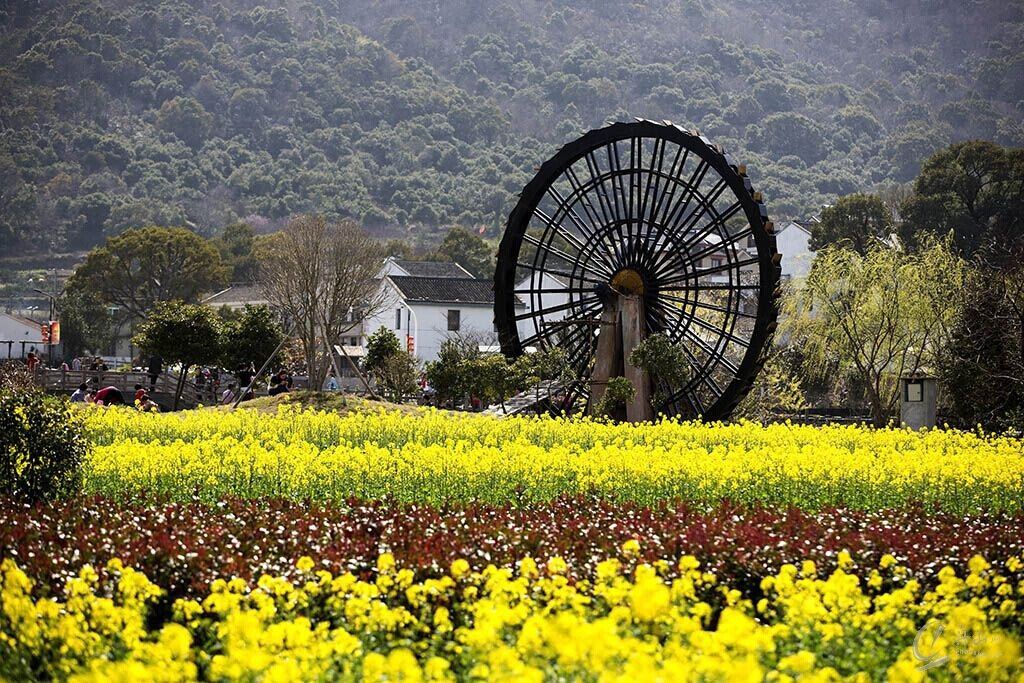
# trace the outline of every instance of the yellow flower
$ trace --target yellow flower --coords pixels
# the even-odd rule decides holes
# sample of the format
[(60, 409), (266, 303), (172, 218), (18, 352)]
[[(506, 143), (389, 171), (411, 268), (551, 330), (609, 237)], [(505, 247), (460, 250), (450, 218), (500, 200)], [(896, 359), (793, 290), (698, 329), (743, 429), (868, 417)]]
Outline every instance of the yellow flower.
[(990, 568), (990, 564), (984, 560), (984, 558), (978, 555), (973, 555), (968, 562), (969, 571), (973, 574), (981, 574)]
[(621, 549), (624, 554), (628, 556), (634, 556), (639, 554), (641, 547), (639, 541), (636, 539), (629, 539), (622, 544)]
[(556, 556), (549, 559), (546, 564), (547, 573), (556, 575), (565, 573), (568, 568), (565, 560)]
[(308, 556), (302, 556), (296, 563), (296, 567), (299, 571), (304, 572), (308, 572), (312, 570), (315, 565), (314, 561)]
[(539, 574), (538, 568), (535, 560), (529, 557), (525, 557), (519, 561), (519, 573), (523, 578), (530, 579), (536, 578)]
[(839, 552), (837, 556), (837, 566), (845, 572), (854, 566), (854, 562), (849, 552), (844, 549)]
[(377, 571), (381, 574), (388, 574), (393, 573), (396, 565), (395, 560), (392, 554), (385, 552), (378, 557), (376, 565)]
[(685, 572), (696, 570), (700, 567), (700, 562), (692, 555), (685, 555), (680, 558), (678, 565), (680, 570)]
[(458, 579), (463, 577), (470, 572), (470, 566), (467, 560), (459, 558), (452, 562), (450, 569), (450, 573), (453, 578)]
[(798, 674), (803, 674), (812, 671), (816, 661), (816, 657), (814, 653), (807, 651), (802, 651), (785, 657), (779, 660), (778, 668), (787, 671)]

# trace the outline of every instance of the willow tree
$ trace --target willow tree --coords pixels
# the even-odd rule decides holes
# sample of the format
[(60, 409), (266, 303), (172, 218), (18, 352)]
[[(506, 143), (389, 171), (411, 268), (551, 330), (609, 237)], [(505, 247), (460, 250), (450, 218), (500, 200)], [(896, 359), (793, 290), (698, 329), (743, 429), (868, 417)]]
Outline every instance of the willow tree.
[(804, 370), (811, 379), (827, 379), (862, 394), (876, 426), (886, 424), (897, 408), (900, 375), (933, 368), (950, 334), (967, 270), (963, 261), (952, 252), (947, 243), (935, 243), (915, 253), (881, 245), (868, 249), (864, 255), (847, 248), (832, 248), (820, 251), (802, 287), (785, 301), (783, 332), (805, 352)]
[(304, 215), (292, 219), (283, 230), (270, 236), (261, 246), (258, 254), (260, 283), (266, 298), (293, 323), (302, 346), (310, 387), (322, 387), (331, 363), (330, 345), (338, 342), (345, 333), (358, 328), (362, 320), (378, 312), (383, 304), (382, 291), (376, 278), (383, 259), (382, 246), (353, 221), (329, 222), (321, 216)]

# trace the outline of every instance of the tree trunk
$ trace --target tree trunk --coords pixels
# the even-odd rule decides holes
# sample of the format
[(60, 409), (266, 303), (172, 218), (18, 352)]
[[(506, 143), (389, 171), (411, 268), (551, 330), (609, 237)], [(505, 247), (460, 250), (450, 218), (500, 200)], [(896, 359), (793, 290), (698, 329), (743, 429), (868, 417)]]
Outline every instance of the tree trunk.
[(879, 391), (872, 385), (868, 390), (868, 398), (873, 425), (877, 427), (885, 427), (888, 423), (889, 415), (887, 407), (884, 403)]
[(186, 364), (183, 364), (176, 386), (172, 410), (176, 411), (178, 409), (181, 395), (182, 395), (188, 370), (190, 366)]

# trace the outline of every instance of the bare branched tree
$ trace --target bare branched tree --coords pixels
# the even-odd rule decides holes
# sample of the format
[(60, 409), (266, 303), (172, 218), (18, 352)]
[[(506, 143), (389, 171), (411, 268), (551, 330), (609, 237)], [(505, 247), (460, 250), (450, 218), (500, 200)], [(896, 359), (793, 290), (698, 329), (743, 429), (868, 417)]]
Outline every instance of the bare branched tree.
[(269, 238), (259, 254), (261, 286), (269, 302), (295, 323), (298, 336), (301, 341), (311, 387), (321, 387), (330, 367), (329, 344), (338, 343), (344, 334), (358, 328), (362, 320), (379, 312), (384, 303), (376, 276), (383, 258), (382, 246), (353, 221), (329, 222), (318, 216), (303, 215), (292, 219), (283, 230)]

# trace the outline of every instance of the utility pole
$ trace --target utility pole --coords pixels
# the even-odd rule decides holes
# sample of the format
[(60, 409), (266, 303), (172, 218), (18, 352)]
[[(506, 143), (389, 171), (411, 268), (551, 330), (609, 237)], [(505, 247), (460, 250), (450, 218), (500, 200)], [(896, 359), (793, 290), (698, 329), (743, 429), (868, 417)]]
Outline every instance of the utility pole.
[[(46, 291), (33, 287), (32, 291), (47, 297), (49, 303), (48, 316), (46, 321), (46, 325), (50, 326), (52, 335), (52, 327), (51, 323), (55, 320), (56, 308), (56, 298), (61, 294), (57, 287), (57, 268), (51, 270), (51, 291)], [(53, 349), (54, 345), (51, 338), (47, 343), (48, 355), (48, 366), (52, 368), (54, 363), (53, 354)], [(47, 278), (40, 278), (40, 283), (45, 283)]]

